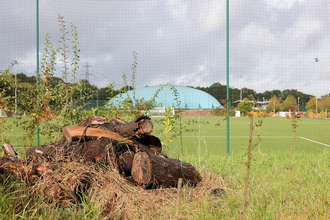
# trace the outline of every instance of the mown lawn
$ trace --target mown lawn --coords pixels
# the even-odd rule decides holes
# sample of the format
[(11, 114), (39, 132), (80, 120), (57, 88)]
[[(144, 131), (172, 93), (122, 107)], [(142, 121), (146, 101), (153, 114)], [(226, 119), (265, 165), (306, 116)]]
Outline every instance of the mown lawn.
[[(182, 119), (182, 125), (194, 130), (187, 132), (183, 131), (182, 136), (182, 146), (184, 154), (196, 154), (199, 145), (202, 153), (209, 154), (215, 154), (222, 155), (227, 154), (227, 121), (223, 121), (220, 138), (219, 135), (220, 126), (216, 126), (215, 124), (222, 121), (220, 117), (200, 117), (201, 124), (199, 127), (199, 119), (196, 117), (186, 117)], [(302, 118), (298, 123), (295, 151), (300, 152), (313, 153), (322, 152), (325, 150), (330, 150), (330, 140), (329, 136), (330, 126), (330, 120), (310, 119)], [(261, 140), (260, 147), (262, 152), (267, 154), (273, 152), (281, 151), (290, 152), (293, 142), (293, 136), (291, 122), (285, 118), (262, 118), (263, 123), (259, 130)], [(229, 146), (230, 154), (241, 153), (243, 144), (247, 143), (249, 137), (250, 119), (245, 116), (240, 118), (230, 118), (230, 144)], [(177, 136), (170, 145), (170, 149), (174, 154), (182, 155), (181, 150), (181, 139)], [(160, 130), (165, 127), (160, 123), (156, 123), (154, 133), (161, 138), (164, 138)], [(258, 130), (254, 130), (253, 137), (253, 143), (257, 142)], [(260, 118), (254, 118), (254, 122), (257, 122)], [(253, 151), (258, 151), (258, 147), (255, 147)], [(214, 153), (213, 150), (216, 145)], [(156, 121), (160, 120), (155, 118)], [(216, 144), (219, 138), (218, 144)]]
[[(227, 154), (227, 122), (223, 121), (222, 127), (214, 125), (221, 121), (222, 117), (182, 117), (182, 146), (184, 154), (197, 154), (197, 149), (199, 145), (203, 153), (212, 153), (216, 144), (214, 153), (220, 155)], [(330, 126), (330, 120), (313, 119), (303, 118), (298, 123), (296, 145), (296, 152), (322, 152), (327, 149), (330, 150), (330, 140), (329, 136)], [(290, 120), (283, 118), (273, 118), (262, 118), (263, 123), (259, 130), (261, 141), (260, 145), (262, 152), (267, 153), (275, 151), (290, 151), (293, 143), (293, 134)], [(242, 145), (248, 141), (250, 119), (246, 117), (230, 118), (230, 153), (241, 152)], [(15, 148), (22, 148), (24, 145), (22, 138), (25, 134), (23, 129), (14, 125), (15, 118), (5, 118), (5, 125), (11, 125), (12, 130), (5, 131), (4, 138), (9, 140)], [(164, 138), (161, 130), (164, 128), (161, 118), (156, 117), (152, 119), (154, 126), (154, 130), (153, 134), (161, 139)], [(178, 136), (171, 139), (173, 140), (170, 144), (170, 151), (181, 156), (181, 138)], [(40, 136), (40, 144), (47, 144), (45, 137)], [(257, 140), (258, 130), (254, 130), (253, 138), (256, 143)], [(178, 122), (175, 124), (176, 134), (179, 134), (179, 126)], [(260, 118), (254, 118), (256, 123)], [(221, 127), (221, 135), (218, 134)], [(36, 137), (34, 143), (36, 146)], [(257, 147), (253, 150), (257, 151)], [(218, 144), (216, 145), (218, 139)]]

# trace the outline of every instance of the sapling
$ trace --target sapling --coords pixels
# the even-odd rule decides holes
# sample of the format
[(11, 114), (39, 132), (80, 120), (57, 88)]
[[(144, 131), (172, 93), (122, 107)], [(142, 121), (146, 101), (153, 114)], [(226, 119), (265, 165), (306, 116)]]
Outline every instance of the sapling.
[[(259, 119), (257, 123), (253, 124), (253, 113), (251, 113), (250, 116), (250, 131), (248, 147), (246, 148), (247, 152), (247, 157), (248, 155), (247, 161), (245, 164), (247, 167), (246, 178), (246, 182), (244, 190), (244, 198), (241, 212), (240, 213), (240, 219), (242, 220), (243, 218), (246, 205), (247, 201), (247, 193), (249, 185), (249, 179), (251, 164), (252, 155), (251, 152), (252, 148), (253, 148), (259, 144), (261, 140), (259, 136), (258, 137), (258, 142), (252, 146), (252, 140), (253, 130), (257, 128), (257, 127), (261, 127), (262, 125), (263, 120)], [(243, 146), (244, 148), (244, 145)]]
[[(58, 49), (51, 43), (49, 34), (46, 34), (44, 46), (44, 51), (41, 63), (41, 67), (38, 71), (37, 79), (37, 86), (33, 85), (19, 84), (20, 94), (20, 109), (26, 112), (27, 116), (22, 121), (17, 120), (16, 124), (23, 128), (26, 133), (23, 138), (26, 142), (26, 146), (31, 146), (37, 129), (40, 127), (40, 134), (45, 135), (48, 140), (54, 142), (61, 137), (63, 127), (72, 125), (80, 122), (85, 115), (83, 110), (85, 101), (90, 97), (91, 93), (90, 89), (84, 82), (76, 80), (76, 73), (78, 68), (79, 56), (79, 52), (77, 36), (77, 28), (71, 23), (71, 29), (72, 38), (71, 42), (67, 36), (68, 33), (63, 16), (59, 15), (58, 17), (61, 33), (59, 44), (61, 45)], [(59, 78), (54, 76), (57, 65), (57, 60), (62, 61), (62, 76)], [(70, 64), (69, 57), (69, 45), (72, 49), (73, 57)], [(69, 72), (71, 66), (72, 73)]]
[(2, 88), (0, 91), (0, 108), (1, 120), (0, 118), (1, 128), (0, 126), (2, 136), (2, 140), (1, 144), (4, 144), (4, 135), (6, 128), (7, 127), (7, 129), (11, 127), (10, 126), (4, 126), (5, 123), (4, 116), (6, 113), (10, 112), (13, 107), (18, 105), (16, 103), (12, 104), (11, 100), (11, 96), (9, 90), (10, 90), (14, 87), (13, 78), (10, 72), (11, 69), (14, 64), (12, 62), (11, 65), (6, 70), (0, 71), (1, 78), (0, 79), (0, 85), (4, 85), (8, 88)]
[(171, 90), (172, 90), (174, 97), (175, 102), (176, 100), (177, 107), (179, 110), (179, 114), (175, 114), (175, 118), (179, 118), (179, 132), (181, 148), (181, 152), (183, 155), (183, 148), (182, 131), (182, 124), (180, 108), (181, 103), (180, 98), (180, 96), (178, 90), (174, 87), (176, 86), (171, 86)]
[(291, 122), (292, 129), (293, 135), (293, 144), (291, 149), (291, 153), (294, 153), (295, 149), (295, 142), (297, 134), (298, 121), (300, 120), (300, 117), (298, 113), (297, 112), (298, 106), (296, 105), (292, 105), (288, 108), (290, 109), (290, 113), (287, 117)]
[(212, 152), (213, 155), (215, 151), (215, 150), (220, 138), (222, 127), (224, 121), (228, 120), (226, 112), (231, 109), (227, 105), (230, 101), (227, 99), (223, 99), (225, 100), (220, 100), (220, 102), (223, 106), (225, 108), (221, 109), (223, 108), (217, 108), (216, 111), (217, 114), (220, 114), (221, 118), (221, 121), (218, 122), (214, 125), (216, 126), (220, 126), (219, 132), (218, 136), (217, 141)]
[(168, 155), (169, 147), (169, 143), (172, 142), (172, 139), (170, 134), (173, 128), (173, 125), (174, 121), (171, 116), (172, 107), (167, 107), (165, 110), (165, 115), (163, 123), (164, 123), (165, 127), (164, 131), (163, 132), (165, 136), (162, 140), (162, 144), (164, 145), (167, 152), (166, 152)]

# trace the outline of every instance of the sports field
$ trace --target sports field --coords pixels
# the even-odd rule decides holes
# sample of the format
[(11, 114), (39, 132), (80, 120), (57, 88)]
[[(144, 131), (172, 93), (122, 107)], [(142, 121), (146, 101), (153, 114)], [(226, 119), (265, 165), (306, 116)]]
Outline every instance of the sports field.
[[(186, 117), (182, 119), (184, 123), (188, 121), (195, 121), (194, 124), (186, 125), (189, 129), (193, 128), (195, 131), (183, 133), (183, 148), (185, 153), (196, 153), (199, 145), (202, 153), (202, 154), (209, 153), (211, 155), (216, 144), (219, 134), (220, 126), (214, 126), (222, 119), (219, 117), (200, 117), (201, 125), (199, 130), (198, 117)], [(314, 152), (312, 153), (323, 152), (325, 149), (330, 151), (330, 120), (312, 119), (302, 118), (298, 123), (296, 143), (295, 148), (296, 152)], [(285, 118), (270, 118), (262, 118), (263, 122), (262, 126), (259, 128), (261, 140), (260, 146), (262, 153), (270, 153), (274, 151), (290, 151), (293, 143), (293, 136), (291, 123), (289, 119)], [(230, 118), (230, 153), (242, 153), (242, 144), (248, 144), (250, 124), (250, 118), (244, 117), (236, 118)], [(227, 154), (227, 122), (224, 120), (222, 127), (220, 138), (215, 150), (213, 154)], [(181, 155), (181, 144), (180, 139), (176, 138), (171, 144), (171, 151)], [(258, 130), (254, 130), (252, 143), (257, 143)], [(160, 126), (158, 123), (155, 127), (156, 133)], [(258, 151), (258, 146), (255, 146), (254, 151)], [(256, 123), (260, 118), (254, 118)]]
[[(182, 127), (191, 131), (183, 131), (182, 139), (184, 154), (197, 154), (199, 145), (201, 154), (212, 154), (214, 148), (218, 139), (220, 127), (214, 124), (221, 122), (221, 117), (182, 117)], [(315, 153), (330, 149), (330, 120), (312, 119), (302, 118), (298, 123), (296, 145), (296, 152), (311, 152)], [(292, 129), (290, 120), (283, 118), (262, 118), (263, 123), (260, 129), (261, 144), (260, 142), (261, 151), (266, 154), (275, 151), (290, 151), (293, 143)], [(242, 153), (242, 144), (248, 144), (250, 124), (250, 118), (244, 117), (236, 118), (230, 118), (230, 153)], [(21, 139), (24, 135), (24, 131), (13, 124), (14, 118), (5, 118), (6, 125), (12, 124), (12, 131), (6, 131), (4, 135), (5, 139), (9, 139), (12, 144), (16, 148), (22, 148), (24, 144)], [(227, 130), (226, 121), (223, 121), (221, 133), (218, 143), (213, 154), (227, 154)], [(162, 118), (152, 118), (154, 125), (154, 130), (153, 134), (161, 139), (163, 138), (163, 133), (160, 131), (165, 127), (160, 120)], [(181, 155), (181, 143), (180, 138), (174, 138), (170, 145), (170, 154), (177, 155)], [(253, 137), (253, 143), (257, 143), (258, 130), (254, 130)], [(44, 137), (40, 136), (40, 144), (46, 144)], [(258, 151), (258, 145), (252, 150)], [(254, 118), (254, 121), (258, 121), (260, 118)], [(178, 123), (174, 126), (178, 128)]]

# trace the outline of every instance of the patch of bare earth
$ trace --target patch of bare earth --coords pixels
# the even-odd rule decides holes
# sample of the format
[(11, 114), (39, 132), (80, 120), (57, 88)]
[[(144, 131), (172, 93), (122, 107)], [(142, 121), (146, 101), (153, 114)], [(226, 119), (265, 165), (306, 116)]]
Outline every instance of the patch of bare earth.
[(217, 116), (213, 114), (210, 112), (214, 110), (188, 110), (190, 111), (186, 111), (180, 114), (182, 115), (180, 116), (191, 117), (205, 116), (209, 117), (213, 117)]

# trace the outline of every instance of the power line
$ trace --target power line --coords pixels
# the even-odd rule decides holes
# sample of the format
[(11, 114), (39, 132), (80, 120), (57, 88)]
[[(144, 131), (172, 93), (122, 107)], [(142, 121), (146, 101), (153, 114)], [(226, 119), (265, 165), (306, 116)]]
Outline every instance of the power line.
[[(83, 67), (87, 68), (86, 69), (84, 75), (86, 77), (84, 77), (86, 80), (87, 81), (90, 83), (89, 78), (90, 75), (94, 75), (96, 74), (91, 74), (89, 71), (89, 67), (93, 67), (87, 63), (89, 62), (86, 62), (86, 65), (82, 66)], [(79, 74), (82, 75), (84, 74)]]

